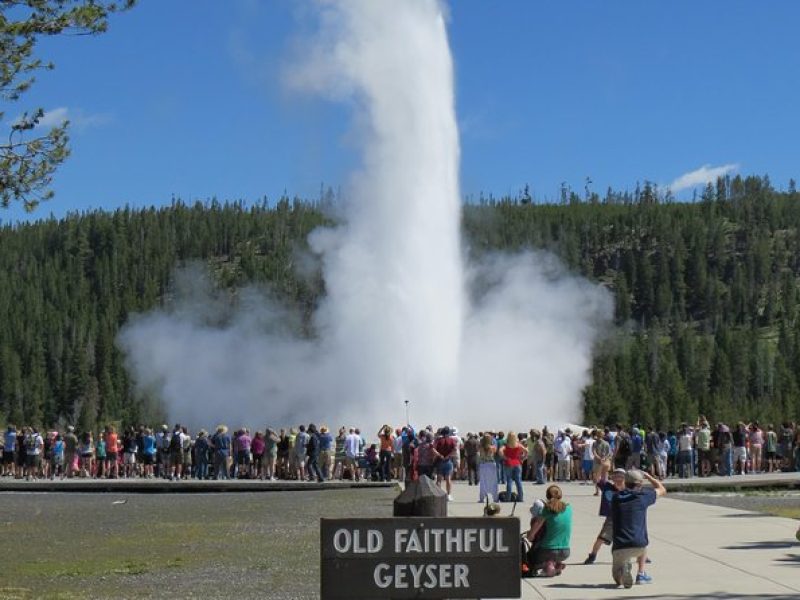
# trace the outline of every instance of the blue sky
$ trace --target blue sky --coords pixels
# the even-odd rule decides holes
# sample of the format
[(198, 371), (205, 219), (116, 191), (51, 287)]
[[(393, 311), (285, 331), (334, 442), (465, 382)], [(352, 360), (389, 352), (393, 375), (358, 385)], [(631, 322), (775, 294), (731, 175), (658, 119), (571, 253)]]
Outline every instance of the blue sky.
[[(588, 176), (594, 190), (634, 188), (638, 180), (668, 185), (703, 167), (720, 172), (769, 175), (779, 189), (799, 175), (800, 46), (797, 42), (800, 3), (793, 1), (552, 2), (457, 0), (450, 2), (450, 37), (456, 66), (458, 115), (462, 139), (461, 179), (463, 196), (516, 194), (527, 182), (539, 199), (556, 199), (562, 181), (581, 191)], [(348, 109), (284, 90), (280, 75), (290, 61), (299, 30), (308, 29), (308, 3), (285, 0), (142, 0), (133, 11), (113, 18), (108, 34), (98, 37), (57, 37), (40, 44), (40, 55), (56, 62), (56, 71), (39, 73), (36, 85), (19, 103), (5, 106), (7, 120), (28, 108), (42, 106), (54, 119), (66, 115), (72, 120), (72, 156), (54, 178), (56, 197), (34, 212), (33, 219), (74, 210), (169, 203), (173, 195), (188, 201), (209, 199), (274, 200), (283, 193), (315, 198), (322, 183), (335, 187), (344, 182), (358, 155), (348, 134)], [(0, 213), (3, 221), (26, 218), (20, 206)], [(678, 197), (691, 198), (690, 181), (704, 178), (697, 175), (679, 186)]]

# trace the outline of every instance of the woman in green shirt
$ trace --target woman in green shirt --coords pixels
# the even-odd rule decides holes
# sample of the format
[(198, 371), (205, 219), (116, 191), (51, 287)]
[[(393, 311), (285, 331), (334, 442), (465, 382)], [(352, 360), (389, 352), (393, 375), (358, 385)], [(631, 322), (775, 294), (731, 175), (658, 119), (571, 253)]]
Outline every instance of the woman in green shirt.
[(572, 507), (563, 501), (562, 489), (556, 485), (552, 485), (547, 489), (545, 506), (540, 515), (532, 520), (530, 529), (526, 534), (529, 541), (533, 542), (540, 529), (544, 527), (545, 531), (543, 536), (533, 550), (530, 562), (534, 572), (541, 569), (544, 576), (549, 577), (560, 575), (565, 566), (564, 561), (570, 556), (570, 544), (572, 524)]

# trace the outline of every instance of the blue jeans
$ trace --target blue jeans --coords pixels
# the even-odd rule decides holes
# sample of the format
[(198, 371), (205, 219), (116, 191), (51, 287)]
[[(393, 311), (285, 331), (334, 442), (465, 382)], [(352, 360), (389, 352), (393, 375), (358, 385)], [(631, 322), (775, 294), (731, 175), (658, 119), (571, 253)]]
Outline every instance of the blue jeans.
[(503, 463), (503, 459), (498, 456), (495, 460), (497, 471), (497, 476), (499, 483), (505, 483), (505, 469)]
[(546, 465), (543, 459), (536, 462), (534, 467), (535, 471), (536, 484), (546, 484)]
[(198, 480), (203, 480), (208, 478), (208, 460), (199, 460), (196, 466), (196, 476)]
[(724, 471), (723, 475), (729, 476), (733, 476), (733, 451), (732, 447), (722, 448), (723, 467)]
[(521, 475), (522, 470), (521, 466), (516, 466), (512, 467), (506, 466), (504, 468), (506, 483), (506, 496), (510, 498), (512, 486), (512, 480), (515, 485), (517, 493), (517, 502), (523, 502), (523, 493)]

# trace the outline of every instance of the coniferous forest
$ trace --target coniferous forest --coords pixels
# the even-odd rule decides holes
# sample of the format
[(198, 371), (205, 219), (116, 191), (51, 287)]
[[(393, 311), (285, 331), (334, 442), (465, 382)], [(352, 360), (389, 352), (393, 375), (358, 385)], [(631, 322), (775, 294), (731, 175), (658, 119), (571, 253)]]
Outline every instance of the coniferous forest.
[[(536, 203), (525, 193), (518, 198), (486, 199), (464, 205), (463, 227), (471, 253), (544, 247), (560, 256), (570, 269), (608, 287), (615, 296), (615, 331), (598, 347), (593, 368), (593, 384), (585, 390), (585, 421), (590, 423), (637, 422), (665, 428), (703, 413), (712, 420), (796, 421), (800, 414), (800, 198), (791, 182), (787, 192), (775, 191), (766, 177), (722, 178), (692, 202), (675, 202), (647, 184), (633, 192), (577, 195), (566, 190), (558, 203)], [(301, 315), (310, 315), (324, 290), (323, 280), (295, 268), (309, 231), (329, 221), (329, 194), (315, 203), (284, 198), (273, 205), (210, 202), (186, 205), (176, 200), (170, 207), (94, 212), (0, 228), (0, 421), (46, 425), (74, 422), (82, 431), (110, 421), (134, 423), (155, 417), (152, 400), (137, 396), (114, 338), (131, 313), (143, 312), (170, 301), (175, 268), (197, 261), (206, 264), (220, 288), (233, 290), (250, 283), (264, 284)]]

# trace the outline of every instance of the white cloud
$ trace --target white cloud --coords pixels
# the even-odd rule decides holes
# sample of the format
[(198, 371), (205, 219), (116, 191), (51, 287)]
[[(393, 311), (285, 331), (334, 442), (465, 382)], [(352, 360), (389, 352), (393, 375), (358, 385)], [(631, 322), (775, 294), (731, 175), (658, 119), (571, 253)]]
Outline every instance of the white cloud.
[[(67, 107), (59, 107), (45, 111), (37, 126), (39, 128), (50, 128), (55, 126), (59, 126), (65, 121), (70, 121), (72, 131), (83, 131), (89, 128), (104, 125), (113, 121), (113, 116), (109, 113), (101, 113), (89, 114), (80, 109), (71, 109)], [(19, 121), (18, 117), (15, 122)]]
[(51, 127), (61, 125), (66, 120), (70, 120), (69, 111), (67, 107), (59, 107), (45, 112), (43, 117), (39, 121), (39, 127)]
[(739, 164), (734, 163), (715, 167), (707, 164), (693, 171), (684, 174), (675, 179), (668, 187), (674, 193), (687, 189), (693, 188), (699, 185), (705, 185), (709, 183), (714, 183), (718, 177), (722, 177), (731, 172), (739, 169)]

